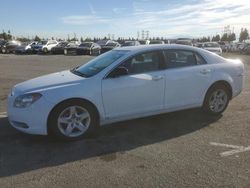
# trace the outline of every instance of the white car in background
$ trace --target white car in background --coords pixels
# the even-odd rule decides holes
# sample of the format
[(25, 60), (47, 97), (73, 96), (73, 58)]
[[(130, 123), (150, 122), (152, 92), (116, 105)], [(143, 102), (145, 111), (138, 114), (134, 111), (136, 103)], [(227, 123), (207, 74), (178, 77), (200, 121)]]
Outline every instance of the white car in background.
[(203, 42), (203, 47), (202, 48), (209, 51), (214, 53), (218, 55), (222, 55), (222, 50), (220, 46), (217, 42), (205, 42), (204, 44)]
[(50, 52), (52, 48), (58, 45), (58, 42), (55, 40), (44, 40), (38, 43), (38, 44), (33, 46), (33, 51), (37, 52), (41, 52), (46, 53)]
[(62, 139), (71, 140), (82, 138), (86, 134), (98, 126), (120, 121), (191, 108), (202, 107), (208, 114), (215, 115), (221, 114), (226, 108), (231, 99), (240, 94), (243, 86), (244, 66), (240, 60), (234, 60), (226, 59), (202, 49), (189, 46), (179, 45), (144, 45), (138, 46), (117, 48), (101, 55), (81, 66), (73, 69), (55, 73), (29, 80), (14, 86), (8, 97), (8, 116), (10, 124), (17, 129), (25, 133), (45, 135), (52, 134)]

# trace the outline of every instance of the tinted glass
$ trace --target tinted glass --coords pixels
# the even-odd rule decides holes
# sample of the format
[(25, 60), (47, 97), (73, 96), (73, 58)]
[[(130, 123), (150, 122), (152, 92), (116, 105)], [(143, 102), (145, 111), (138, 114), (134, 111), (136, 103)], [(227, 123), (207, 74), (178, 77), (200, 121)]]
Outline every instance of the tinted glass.
[(220, 47), (218, 43), (206, 43), (205, 42), (204, 47)]
[(169, 68), (173, 68), (189, 66), (197, 65), (196, 57), (194, 53), (190, 51), (180, 50), (168, 50), (164, 51), (164, 52), (167, 63), (167, 67)]
[(82, 43), (82, 45), (81, 43), (79, 47), (91, 47), (92, 45), (92, 43)]
[(149, 52), (151, 53), (146, 53), (138, 55), (128, 60), (121, 65), (123, 67), (127, 68), (129, 74), (137, 74), (161, 70), (165, 68), (163, 60), (162, 53), (160, 52)]

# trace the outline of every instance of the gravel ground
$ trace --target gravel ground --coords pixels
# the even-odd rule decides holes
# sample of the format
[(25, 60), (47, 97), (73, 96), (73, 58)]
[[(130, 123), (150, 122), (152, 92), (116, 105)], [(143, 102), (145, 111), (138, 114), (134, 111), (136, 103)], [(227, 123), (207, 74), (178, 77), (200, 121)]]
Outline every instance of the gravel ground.
[[(223, 116), (216, 118), (207, 117), (197, 109), (183, 111), (123, 122), (105, 126), (82, 141), (64, 143), (45, 136), (33, 136), (20, 133), (10, 127), (6, 117), (0, 115), (0, 187), (110, 187), (210, 187), (250, 187), (250, 151), (235, 154), (221, 157), (220, 153), (231, 150), (231, 148), (211, 145), (211, 142), (241, 146), (250, 146), (250, 99), (250, 77), (249, 73), (250, 63), (250, 56), (226, 54), (226, 57), (241, 59), (245, 63), (246, 75), (244, 91), (232, 101)], [(6, 111), (6, 97), (12, 86), (22, 81), (41, 75), (70, 68), (84, 63), (93, 57), (86, 56), (40, 55), (21, 56), (0, 54), (0, 112)]]

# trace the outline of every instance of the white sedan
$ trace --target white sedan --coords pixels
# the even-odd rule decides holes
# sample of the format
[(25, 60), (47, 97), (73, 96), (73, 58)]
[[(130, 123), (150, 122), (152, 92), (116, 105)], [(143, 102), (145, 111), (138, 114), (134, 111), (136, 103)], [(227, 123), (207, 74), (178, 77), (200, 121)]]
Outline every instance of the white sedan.
[(230, 100), (241, 92), (243, 87), (244, 67), (243, 63), (239, 60), (233, 60), (225, 59), (215, 54), (202, 49), (189, 46), (177, 45), (146, 45), (140, 46), (118, 48), (97, 57), (82, 66), (73, 69), (51, 74), (33, 79), (14, 86), (8, 97), (8, 115), (9, 121), (13, 127), (25, 133), (45, 135), (49, 134), (53, 134), (63, 139), (72, 140), (81, 138), (96, 127), (114, 122), (180, 110), (199, 107), (203, 107), (207, 113), (214, 115), (221, 114), (226, 108)]
[(203, 49), (204, 49), (217, 54), (218, 55), (222, 55), (222, 49), (218, 43), (216, 42), (207, 42), (203, 43)]

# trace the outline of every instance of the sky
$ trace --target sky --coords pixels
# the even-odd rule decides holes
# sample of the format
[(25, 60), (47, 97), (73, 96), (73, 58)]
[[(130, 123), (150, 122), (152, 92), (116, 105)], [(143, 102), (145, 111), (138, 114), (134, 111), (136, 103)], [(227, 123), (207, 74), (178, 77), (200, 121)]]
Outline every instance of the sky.
[(42, 37), (48, 38), (55, 37), (62, 38), (73, 37), (75, 32), (77, 37), (103, 37), (113, 33), (115, 37), (137, 37), (137, 31), (148, 30), (150, 37), (162, 37), (166, 38), (187, 37), (197, 37), (221, 34), (223, 30), (224, 26), (230, 25), (232, 30), (233, 28), (237, 35), (240, 31), (241, 27), (247, 27), (250, 31), (250, 3), (246, 0), (44, 0), (40, 1), (28, 0), (7, 0), (9, 1), (0, 0), (1, 8), (0, 30), (10, 30), (13, 35), (33, 38), (36, 34)]

